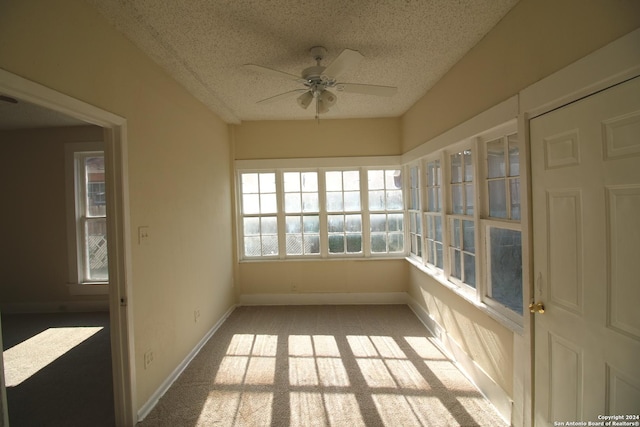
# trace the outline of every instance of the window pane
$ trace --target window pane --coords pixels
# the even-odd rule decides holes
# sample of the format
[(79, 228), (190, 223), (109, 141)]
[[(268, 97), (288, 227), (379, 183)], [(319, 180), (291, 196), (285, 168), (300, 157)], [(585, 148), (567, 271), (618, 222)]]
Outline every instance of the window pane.
[(288, 234), (286, 237), (286, 251), (287, 255), (302, 255), (302, 234)]
[(452, 223), (451, 236), (452, 241), (451, 242), (451, 246), (458, 248), (461, 248), (462, 243), (461, 240), (461, 221), (457, 219), (454, 219), (450, 222)]
[(328, 230), (330, 233), (333, 232), (340, 232), (344, 231), (344, 216), (342, 215), (328, 215), (327, 219), (328, 225)]
[(505, 180), (501, 179), (498, 180), (488, 181), (489, 205), (489, 216), (496, 218), (507, 218), (506, 193)]
[(92, 217), (100, 217), (106, 215), (106, 204), (105, 191), (104, 156), (93, 156), (84, 158), (85, 181), (86, 189), (86, 200), (87, 216)]
[(284, 186), (284, 192), (300, 192), (300, 173), (296, 172), (286, 172), (283, 174)]
[(519, 145), (518, 138), (517, 134), (507, 136), (508, 141), (509, 153), (509, 176), (520, 176), (519, 167)]
[(278, 255), (278, 235), (272, 236), (263, 236), (262, 241), (262, 255)]
[(95, 219), (88, 219), (86, 223), (86, 245), (88, 252), (88, 264), (87, 262), (88, 278), (91, 281), (108, 281), (108, 264), (107, 241), (107, 229), (106, 218), (97, 218)]
[(436, 242), (436, 267), (440, 268), (441, 270), (443, 267), (443, 247), (442, 243)]
[(428, 188), (427, 191), (427, 210), (430, 212), (434, 212), (438, 211), (437, 205), (438, 207), (437, 192), (438, 188)]
[(345, 220), (345, 226), (346, 224), (345, 230), (349, 232), (358, 232), (362, 230), (362, 225), (361, 216), (359, 215), (345, 215), (346, 219)]
[(523, 314), (522, 275), (522, 258), (521, 235), (520, 231), (495, 228), (490, 228), (490, 247), (491, 269), (490, 286), (491, 298), (499, 302), (519, 314)]
[(320, 242), (319, 235), (304, 235), (304, 254), (320, 254)]
[(285, 193), (285, 212), (290, 213), (294, 213), (301, 212), (301, 198), (300, 193)]
[(401, 170), (398, 169), (394, 170), (385, 170), (385, 185), (386, 189), (402, 189), (402, 174)]
[(462, 182), (462, 157), (461, 153), (457, 153), (450, 156), (451, 174), (451, 183), (458, 183)]
[(318, 183), (317, 172), (305, 172), (301, 174), (302, 186), (302, 191), (307, 192), (318, 192)]
[(261, 230), (262, 234), (277, 234), (277, 218), (275, 217), (262, 217), (261, 220)]
[(244, 237), (244, 250), (245, 256), (261, 256), (261, 246), (260, 237)]
[(360, 175), (359, 171), (343, 171), (343, 187), (345, 191), (352, 191), (360, 189)]
[(515, 220), (521, 220), (520, 194), (520, 178), (510, 179), (510, 188), (511, 218)]
[(370, 215), (370, 230), (373, 232), (385, 232), (386, 230), (386, 215), (384, 214), (374, 214)]
[(385, 210), (385, 194), (384, 190), (380, 190), (376, 191), (369, 191), (369, 210)]
[(378, 233), (371, 233), (371, 251), (374, 253), (386, 253), (387, 249), (386, 234)]
[(302, 208), (303, 212), (319, 212), (319, 201), (317, 193), (302, 193)]
[(498, 139), (487, 143), (487, 160), (488, 178), (505, 177), (505, 162), (504, 143), (502, 139)]
[(331, 172), (326, 172), (326, 191), (342, 191), (342, 172), (338, 171), (333, 171)]
[(474, 242), (475, 238), (474, 233), (474, 221), (467, 221), (462, 221), (463, 233), (463, 249), (468, 252), (475, 252), (475, 246)]
[(435, 223), (435, 232), (436, 230), (435, 239), (437, 241), (442, 242), (442, 219), (439, 215), (434, 217)]
[(256, 173), (243, 173), (241, 178), (242, 184), (242, 193), (244, 194), (259, 193), (258, 174)]
[(316, 215), (308, 216), (308, 215), (303, 217), (303, 229), (305, 233), (319, 233), (319, 216), (314, 216)]
[(390, 232), (393, 231), (403, 231), (404, 229), (403, 225), (404, 215), (402, 214), (389, 214), (387, 217), (388, 225), (388, 229)]
[(260, 209), (259, 194), (243, 194), (243, 214), (256, 214), (260, 213)]
[(465, 150), (464, 153), (464, 181), (467, 182), (471, 182), (473, 179), (473, 167), (471, 150)]
[(259, 177), (260, 193), (276, 193), (275, 173), (260, 173)]
[(332, 253), (344, 253), (344, 238), (343, 234), (335, 235), (331, 235), (331, 233), (328, 237), (329, 248), (329, 252)]
[(386, 187), (384, 185), (385, 183), (384, 170), (368, 170), (368, 190), (382, 190)]
[(342, 192), (327, 192), (326, 196), (327, 200), (326, 199), (327, 205), (327, 212), (336, 212), (343, 211), (343, 205)]
[(301, 233), (302, 229), (301, 222), (301, 217), (299, 216), (287, 216), (286, 219), (286, 233)]
[(246, 218), (247, 217), (243, 218), (244, 228), (244, 235), (248, 236), (251, 235), (259, 235), (260, 233), (260, 223), (259, 218), (255, 217), (250, 217)]
[(464, 258), (464, 274), (465, 272), (464, 283), (465, 283), (475, 288), (476, 286), (475, 263), (475, 256), (466, 253), (463, 254)]
[(387, 191), (386, 196), (386, 210), (403, 210), (403, 199), (401, 190), (390, 190), (392, 191)]
[(360, 195), (359, 191), (352, 191), (350, 192), (344, 192), (344, 211), (360, 211)]
[(463, 202), (462, 185), (455, 185), (451, 187), (451, 188), (453, 211), (454, 214), (463, 214)]
[(347, 252), (350, 253), (360, 253), (362, 250), (362, 238), (361, 234), (347, 234), (346, 238), (347, 240)]
[(473, 215), (474, 211), (474, 189), (473, 184), (465, 184), (465, 188), (466, 196), (465, 194), (466, 212), (464, 212), (468, 215)]
[(460, 251), (456, 249), (452, 249), (451, 252), (452, 256), (451, 275), (452, 276), (458, 279), (462, 279), (462, 275), (461, 274), (462, 270), (461, 265), (461, 255)]
[(401, 233), (392, 233), (388, 235), (389, 252), (403, 252), (404, 250), (404, 235)]
[(270, 194), (260, 194), (260, 213), (277, 213), (277, 204), (276, 193)]

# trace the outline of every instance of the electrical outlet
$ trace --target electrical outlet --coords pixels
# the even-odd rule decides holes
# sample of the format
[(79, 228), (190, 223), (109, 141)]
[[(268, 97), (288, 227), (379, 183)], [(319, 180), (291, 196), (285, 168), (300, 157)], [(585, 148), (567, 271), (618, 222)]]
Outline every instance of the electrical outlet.
[(201, 310), (197, 309), (195, 310), (194, 311), (194, 323), (197, 323), (200, 316), (200, 311)]
[(297, 292), (298, 290), (298, 288), (296, 284), (292, 284), (291, 286), (291, 290), (294, 292)]
[(144, 353), (144, 369), (148, 369), (146, 368), (153, 362), (154, 358), (153, 352), (152, 351), (148, 351)]
[(139, 226), (138, 229), (138, 244), (141, 245), (148, 245), (150, 241), (150, 227), (148, 226)]

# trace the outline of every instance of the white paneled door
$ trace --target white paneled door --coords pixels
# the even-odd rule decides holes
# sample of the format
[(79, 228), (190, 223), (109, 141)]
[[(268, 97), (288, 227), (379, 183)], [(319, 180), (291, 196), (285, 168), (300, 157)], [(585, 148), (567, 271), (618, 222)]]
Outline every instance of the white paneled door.
[(637, 422), (640, 411), (640, 78), (636, 78), (533, 119), (530, 123), (532, 178), (534, 252), (534, 301), (544, 306), (544, 312), (534, 305), (535, 351), (535, 392), (534, 413), (536, 426), (565, 425), (570, 421), (600, 422), (613, 415), (630, 416), (625, 421)]

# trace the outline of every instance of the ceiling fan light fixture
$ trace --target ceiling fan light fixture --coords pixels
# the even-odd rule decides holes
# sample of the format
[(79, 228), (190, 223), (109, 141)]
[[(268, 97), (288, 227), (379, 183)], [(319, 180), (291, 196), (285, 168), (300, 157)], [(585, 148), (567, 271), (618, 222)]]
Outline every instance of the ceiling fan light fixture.
[(297, 98), (297, 101), (300, 107), (304, 109), (307, 109), (313, 99), (313, 95), (311, 92), (307, 91), (301, 95)]

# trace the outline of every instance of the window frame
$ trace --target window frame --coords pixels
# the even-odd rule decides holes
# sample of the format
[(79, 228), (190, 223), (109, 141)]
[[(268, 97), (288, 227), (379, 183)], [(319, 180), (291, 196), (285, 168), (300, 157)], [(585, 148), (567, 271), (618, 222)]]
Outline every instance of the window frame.
[[(69, 143), (65, 144), (66, 204), (67, 218), (67, 248), (69, 268), (68, 287), (71, 295), (108, 295), (108, 275), (106, 280), (89, 280), (87, 271), (88, 255), (88, 249), (85, 242), (85, 227), (90, 219), (107, 218), (108, 208), (103, 215), (86, 218), (86, 194), (87, 189), (84, 180), (85, 166), (80, 164), (80, 160), (89, 157), (98, 155), (105, 156), (104, 142), (91, 142)], [(105, 180), (105, 192), (107, 184)]]

